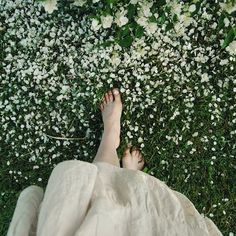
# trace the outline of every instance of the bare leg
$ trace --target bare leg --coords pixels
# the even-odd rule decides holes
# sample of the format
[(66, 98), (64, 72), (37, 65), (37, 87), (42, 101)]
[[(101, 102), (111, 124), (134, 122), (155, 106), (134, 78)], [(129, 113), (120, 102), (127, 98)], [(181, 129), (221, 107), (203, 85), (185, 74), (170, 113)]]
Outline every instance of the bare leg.
[(100, 106), (102, 112), (102, 116), (104, 125), (104, 129), (101, 142), (97, 153), (93, 161), (94, 162), (106, 162), (114, 165), (120, 167), (119, 159), (116, 150), (119, 146), (120, 142), (120, 121), (122, 110), (122, 104), (120, 94), (118, 89), (113, 89), (113, 91), (109, 91), (104, 95), (103, 100)]

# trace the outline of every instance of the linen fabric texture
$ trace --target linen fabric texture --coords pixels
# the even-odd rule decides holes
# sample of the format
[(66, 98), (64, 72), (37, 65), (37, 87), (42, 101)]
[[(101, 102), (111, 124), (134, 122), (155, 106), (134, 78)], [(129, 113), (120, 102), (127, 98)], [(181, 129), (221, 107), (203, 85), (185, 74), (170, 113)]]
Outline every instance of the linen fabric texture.
[(40, 187), (32, 185), (24, 189), (19, 196), (16, 206), (8, 231), (7, 236), (112, 236), (205, 236), (223, 236), (212, 220), (201, 215), (196, 209), (191, 201), (184, 195), (177, 191), (171, 189), (162, 181), (150, 175), (138, 170), (132, 170), (115, 166), (105, 162), (95, 162), (91, 163), (77, 160), (70, 160), (61, 162), (55, 166), (49, 178), (45, 191)]

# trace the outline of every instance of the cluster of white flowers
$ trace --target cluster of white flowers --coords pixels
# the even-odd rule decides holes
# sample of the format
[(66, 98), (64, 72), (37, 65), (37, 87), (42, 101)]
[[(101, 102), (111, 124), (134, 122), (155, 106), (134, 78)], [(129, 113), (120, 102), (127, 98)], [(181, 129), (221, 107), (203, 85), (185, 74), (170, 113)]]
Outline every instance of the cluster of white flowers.
[[(138, 17), (134, 20), (147, 31), (144, 36), (135, 40), (129, 49), (124, 49), (115, 42), (114, 34), (110, 33), (113, 26), (121, 27), (129, 23), (127, 8), (119, 6), (114, 15), (105, 14), (92, 20), (86, 15), (77, 16), (70, 13), (69, 8), (49, 14), (57, 5), (57, 1), (53, 0), (43, 3), (46, 10), (33, 1), (10, 0), (0, 3), (0, 8), (4, 9), (0, 17), (5, 20), (5, 25), (1, 28), (4, 45), (0, 78), (0, 98), (1, 122), (0, 151), (4, 151), (6, 160), (6, 169), (15, 182), (22, 183), (33, 179), (28, 173), (29, 167), (22, 165), (21, 169), (14, 164), (14, 158), (28, 163), (33, 172), (43, 165), (52, 166), (63, 159), (93, 160), (101, 136), (102, 122), (98, 106), (105, 91), (109, 88), (117, 87), (121, 90), (124, 107), (122, 118), (122, 134), (121, 145), (125, 146), (129, 142), (140, 147), (144, 154), (155, 163), (161, 163), (164, 171), (168, 171), (171, 166), (180, 168), (184, 176), (182, 180), (187, 185), (200, 172), (197, 166), (192, 172), (181, 166), (181, 161), (206, 158), (210, 167), (214, 169), (221, 156), (230, 163), (233, 157), (227, 157), (224, 148), (227, 143), (227, 153), (235, 152), (235, 144), (229, 140), (235, 140), (236, 106), (234, 102), (236, 96), (235, 59), (236, 41), (232, 41), (225, 49), (221, 50), (219, 40), (214, 40), (214, 36), (224, 40), (223, 30), (214, 35), (214, 27), (205, 27), (205, 23), (215, 18), (206, 8), (202, 7), (201, 17), (195, 18), (190, 15), (196, 11), (196, 4), (188, 4), (186, 8), (183, 2), (169, 1), (171, 11), (170, 15), (176, 14), (178, 18), (173, 30), (165, 32), (166, 23), (161, 27), (148, 19), (152, 16), (151, 9), (154, 2), (131, 0), (130, 3), (138, 6)], [(223, 21), (226, 26), (235, 25), (236, 20), (229, 16)], [(45, 181), (45, 177), (39, 171), (34, 181)], [(226, 169), (218, 174), (223, 181), (228, 173)], [(218, 184), (212, 176), (208, 181), (213, 186)], [(83, 6), (87, 2), (76, 0), (76, 6)], [(169, 171), (166, 179), (171, 180)], [(109, 41), (113, 43), (104, 46)], [(209, 159), (204, 155), (209, 153)]]

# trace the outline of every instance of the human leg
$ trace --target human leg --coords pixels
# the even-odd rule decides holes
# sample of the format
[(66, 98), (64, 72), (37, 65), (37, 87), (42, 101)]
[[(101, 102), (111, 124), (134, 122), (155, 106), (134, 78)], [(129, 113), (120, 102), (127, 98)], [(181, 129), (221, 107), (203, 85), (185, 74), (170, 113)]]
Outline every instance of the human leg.
[(102, 112), (102, 116), (104, 125), (104, 129), (101, 142), (97, 153), (95, 157), (93, 162), (106, 162), (113, 165), (120, 167), (119, 159), (116, 150), (119, 146), (120, 142), (120, 121), (122, 110), (122, 104), (120, 94), (118, 89), (114, 89), (111, 91), (109, 91), (104, 95), (103, 100), (100, 106)]

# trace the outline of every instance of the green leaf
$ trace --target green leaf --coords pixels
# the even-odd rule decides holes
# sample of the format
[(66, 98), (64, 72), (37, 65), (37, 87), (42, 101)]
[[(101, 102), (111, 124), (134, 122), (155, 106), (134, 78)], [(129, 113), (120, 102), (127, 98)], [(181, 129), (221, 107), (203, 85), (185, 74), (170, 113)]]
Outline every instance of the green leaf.
[(104, 9), (102, 10), (100, 14), (103, 15), (111, 15), (112, 14), (112, 10), (110, 5), (106, 5)]
[(135, 29), (135, 37), (137, 38), (141, 38), (144, 34), (144, 28), (142, 27), (143, 26), (137, 25)]
[(173, 21), (176, 22), (178, 21), (178, 17), (176, 13), (173, 18)]
[(223, 48), (227, 47), (234, 39), (236, 36), (236, 26), (235, 28), (231, 28), (227, 34), (222, 45), (220, 46)]
[(153, 9), (157, 9), (157, 8), (166, 4), (166, 1), (164, 0), (159, 0), (155, 2), (152, 7)]
[(132, 20), (133, 19), (135, 15), (137, 10), (137, 6), (132, 4), (131, 3), (128, 7), (128, 11), (127, 15), (128, 19)]
[(148, 18), (150, 22), (155, 22), (156, 23), (157, 21), (156, 17), (153, 15)]
[(120, 33), (120, 37), (124, 37), (129, 34), (130, 34), (129, 24), (126, 24), (126, 25), (122, 27)]
[(165, 22), (166, 18), (165, 13), (164, 13), (157, 19), (157, 23), (161, 24), (161, 25)]
[(173, 27), (174, 29), (174, 24), (171, 22), (169, 22), (166, 27), (166, 29), (165, 27), (166, 32), (172, 29)]
[(111, 46), (114, 42), (110, 40), (106, 41), (100, 45), (104, 47), (104, 48), (107, 47)]
[(234, 12), (230, 12), (232, 13), (230, 14), (232, 17), (236, 17), (236, 11), (232, 11)]
[(220, 29), (224, 27), (224, 22), (225, 14), (223, 14), (225, 13), (221, 14), (219, 18), (218, 24), (217, 28), (218, 26), (218, 29)]
[(105, 1), (109, 4), (114, 4), (118, 1), (116, 0), (107, 0)]
[(118, 44), (122, 47), (126, 47), (127, 48), (131, 46), (133, 41), (133, 39), (131, 35), (126, 35), (125, 37), (121, 38), (118, 40)]

